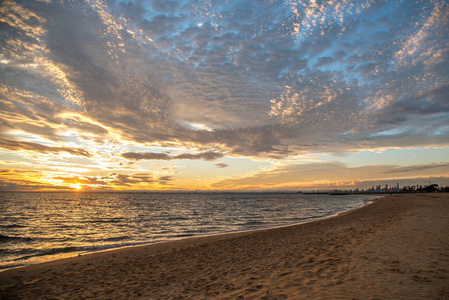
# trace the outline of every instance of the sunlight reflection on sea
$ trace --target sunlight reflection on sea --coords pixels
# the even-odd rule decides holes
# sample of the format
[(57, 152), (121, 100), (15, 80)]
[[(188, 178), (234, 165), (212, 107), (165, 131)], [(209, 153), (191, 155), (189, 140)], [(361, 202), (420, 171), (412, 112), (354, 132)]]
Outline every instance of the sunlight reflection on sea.
[(0, 269), (8, 268), (73, 256), (83, 253), (127, 246), (138, 245), (179, 238), (272, 227), (304, 222), (328, 216), (361, 206), (374, 197), (366, 196), (342, 196), (291, 194), (229, 193), (185, 194), (178, 193), (168, 194), (117, 193), (0, 193)]

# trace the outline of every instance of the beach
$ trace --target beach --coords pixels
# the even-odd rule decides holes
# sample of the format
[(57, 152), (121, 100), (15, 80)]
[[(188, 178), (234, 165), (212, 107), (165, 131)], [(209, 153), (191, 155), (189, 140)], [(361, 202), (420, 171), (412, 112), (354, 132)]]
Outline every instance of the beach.
[(96, 253), (0, 272), (0, 298), (7, 299), (250, 299), (449, 299), (449, 194), (430, 193), (426, 194), (397, 194), (379, 199), (364, 207), (326, 219), (297, 225), (253, 231), (184, 239), (144, 246), (133, 247)]

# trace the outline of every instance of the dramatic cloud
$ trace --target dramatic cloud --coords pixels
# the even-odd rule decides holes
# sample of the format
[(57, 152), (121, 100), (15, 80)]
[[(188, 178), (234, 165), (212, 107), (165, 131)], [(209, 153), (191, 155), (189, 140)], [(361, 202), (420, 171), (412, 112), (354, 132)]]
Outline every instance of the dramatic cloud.
[[(216, 160), (241, 159), (255, 167), (257, 162), (265, 160), (274, 168), (277, 160), (294, 159), (309, 155), (357, 153), (365, 150), (449, 147), (449, 4), (443, 0), (421, 1), (368, 1), (362, 0), (332, 1), (238, 1), (155, 1), (102, 0), (82, 1), (19, 1), (7, 0), (0, 3), (0, 144), (3, 164), (13, 161), (42, 168), (62, 165), (47, 154), (68, 154), (88, 160), (72, 163), (70, 167), (90, 174), (60, 174), (53, 177), (83, 178), (106, 176), (105, 172), (115, 168), (124, 173), (120, 181), (129, 186), (142, 182), (128, 173), (152, 174), (151, 161), (158, 160), (195, 179), (193, 162), (205, 163)], [(233, 169), (233, 163), (218, 161), (213, 170), (241, 177), (244, 167)], [(171, 174), (159, 174), (164, 180), (146, 178), (159, 184), (186, 178)], [(438, 163), (427, 157), (427, 164)]]

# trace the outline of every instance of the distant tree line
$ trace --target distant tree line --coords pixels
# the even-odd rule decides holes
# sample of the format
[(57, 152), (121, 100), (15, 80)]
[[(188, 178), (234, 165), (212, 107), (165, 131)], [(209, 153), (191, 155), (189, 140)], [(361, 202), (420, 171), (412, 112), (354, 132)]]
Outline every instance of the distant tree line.
[(417, 188), (416, 186), (405, 186), (398, 192), (403, 193), (422, 193), (441, 192), (449, 192), (449, 186), (443, 187), (439, 187), (439, 185), (437, 184), (433, 184), (423, 187), (421, 186)]

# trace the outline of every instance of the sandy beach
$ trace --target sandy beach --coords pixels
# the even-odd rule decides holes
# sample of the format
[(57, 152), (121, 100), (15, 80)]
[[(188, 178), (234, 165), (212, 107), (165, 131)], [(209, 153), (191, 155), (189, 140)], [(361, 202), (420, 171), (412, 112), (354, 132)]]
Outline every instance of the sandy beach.
[(327, 219), (295, 226), (188, 239), (97, 253), (0, 272), (0, 299), (239, 299), (449, 299), (449, 194), (411, 194), (388, 196), (360, 209)]

